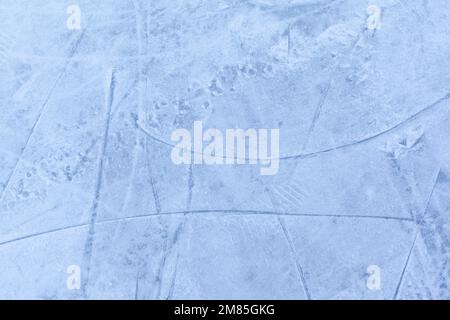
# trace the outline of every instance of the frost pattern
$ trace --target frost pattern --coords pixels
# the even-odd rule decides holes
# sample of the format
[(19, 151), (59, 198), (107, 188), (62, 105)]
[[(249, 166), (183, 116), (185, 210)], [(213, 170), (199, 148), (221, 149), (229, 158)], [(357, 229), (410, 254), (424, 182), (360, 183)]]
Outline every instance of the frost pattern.
[[(50, 0), (32, 4), (24, 0), (1, 0), (0, 11), (0, 298), (65, 299), (102, 298), (145, 299), (418, 299), (450, 299), (450, 267), (450, 59), (449, 0), (379, 0), (374, 3), (356, 0), (166, 0), (98, 1), (76, 0), (81, 12), (81, 29), (68, 30), (65, 2)], [(257, 168), (249, 166), (175, 166), (170, 159), (170, 133), (177, 128), (189, 128), (197, 120), (212, 128), (280, 128), (281, 158), (279, 175), (260, 176)], [(381, 290), (371, 291), (366, 286), (368, 265), (381, 267)], [(373, 3), (382, 8), (380, 28), (367, 30), (367, 7)], [(68, 266), (80, 266), (81, 284), (79, 291), (66, 288)]]

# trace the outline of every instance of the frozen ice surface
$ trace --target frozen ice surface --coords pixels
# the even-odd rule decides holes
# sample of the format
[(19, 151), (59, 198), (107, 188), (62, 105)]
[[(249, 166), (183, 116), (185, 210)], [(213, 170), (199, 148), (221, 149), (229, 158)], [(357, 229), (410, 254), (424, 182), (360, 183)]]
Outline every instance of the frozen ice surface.
[[(0, 298), (65, 299), (214, 299), (240, 298), (295, 299), (450, 299), (450, 1), (446, 0), (107, 0), (0, 0)], [(190, 128), (197, 119), (212, 128), (280, 128), (281, 157), (279, 174), (261, 177), (256, 166), (175, 166), (171, 160), (170, 133), (177, 128)], [(69, 30), (67, 6), (75, 4), (81, 8), (81, 30)], [(367, 29), (368, 5), (381, 7), (381, 28), (374, 30)], [(68, 286), (68, 266), (80, 266), (80, 288)], [(370, 265), (379, 266), (380, 287), (368, 287)]]

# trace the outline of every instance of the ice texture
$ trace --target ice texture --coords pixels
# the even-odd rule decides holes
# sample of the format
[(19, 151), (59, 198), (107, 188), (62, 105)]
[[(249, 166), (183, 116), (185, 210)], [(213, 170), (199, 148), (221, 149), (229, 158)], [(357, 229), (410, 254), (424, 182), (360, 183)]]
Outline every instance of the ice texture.
[[(450, 0), (183, 0), (0, 0), (0, 299), (450, 299)], [(171, 132), (178, 128), (191, 128), (195, 120), (211, 128), (280, 128), (281, 159), (278, 175), (262, 176), (255, 165), (175, 165), (171, 160)], [(81, 29), (67, 28), (67, 6), (78, 5), (81, 15)], [(372, 30), (367, 26), (369, 5), (381, 8), (380, 28)], [(69, 266), (80, 266), (80, 288), (68, 286)], [(380, 287), (370, 288), (368, 266), (379, 266)]]

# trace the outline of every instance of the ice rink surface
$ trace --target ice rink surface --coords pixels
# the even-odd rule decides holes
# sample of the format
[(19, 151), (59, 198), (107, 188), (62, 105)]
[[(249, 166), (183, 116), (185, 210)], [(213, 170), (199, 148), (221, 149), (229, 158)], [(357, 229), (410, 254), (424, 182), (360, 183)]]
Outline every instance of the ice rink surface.
[[(0, 298), (14, 299), (450, 299), (450, 0), (213, 0), (0, 0)], [(210, 128), (280, 128), (280, 162), (278, 175), (261, 176), (258, 167), (247, 165), (175, 165), (171, 159), (171, 133), (178, 128), (191, 128), (195, 120)], [(380, 8), (377, 28), (369, 28), (373, 14), (368, 7)], [(67, 8), (79, 7), (80, 29), (72, 21), (77, 12)]]

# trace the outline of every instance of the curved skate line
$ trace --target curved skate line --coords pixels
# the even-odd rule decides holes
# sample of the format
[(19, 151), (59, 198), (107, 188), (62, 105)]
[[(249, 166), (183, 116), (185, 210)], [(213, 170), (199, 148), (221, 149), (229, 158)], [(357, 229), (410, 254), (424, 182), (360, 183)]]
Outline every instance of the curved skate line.
[[(369, 142), (394, 131), (399, 128), (400, 128), (426, 114), (433, 111), (438, 105), (447, 100), (450, 99), (450, 93), (447, 93), (445, 96), (440, 98), (431, 104), (393, 126), (374, 135), (355, 141), (341, 145), (309, 153), (302, 153), (280, 157), (279, 160), (302, 159), (313, 157), (322, 154), (330, 152), (348, 148)], [(139, 121), (136, 122), (138, 128), (151, 139), (162, 144), (175, 148), (182, 149), (173, 144), (155, 136), (146, 129), (142, 125)], [(257, 161), (258, 159), (234, 157), (236, 158), (231, 158), (224, 156), (215, 156), (216, 158), (251, 161), (249, 160)], [(189, 151), (193, 154), (203, 154), (202, 152), (198, 152), (192, 149)]]
[[(111, 223), (131, 221), (152, 217), (165, 216), (183, 216), (186, 214), (221, 214), (225, 217), (234, 216), (258, 216), (256, 215), (267, 216), (299, 217), (322, 218), (337, 218), (360, 219), (385, 220), (387, 221), (410, 222), (414, 222), (414, 220), (408, 217), (378, 216), (350, 215), (326, 214), (289, 213), (289, 212), (266, 211), (250, 210), (235, 210), (225, 209), (223, 210), (215, 209), (209, 210), (200, 210), (178, 211), (155, 213), (118, 218), (107, 219), (95, 222), (95, 225), (101, 225)], [(0, 242), (0, 246), (40, 236), (75, 229), (88, 227), (92, 224), (89, 222), (62, 227), (31, 234)]]

